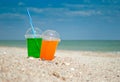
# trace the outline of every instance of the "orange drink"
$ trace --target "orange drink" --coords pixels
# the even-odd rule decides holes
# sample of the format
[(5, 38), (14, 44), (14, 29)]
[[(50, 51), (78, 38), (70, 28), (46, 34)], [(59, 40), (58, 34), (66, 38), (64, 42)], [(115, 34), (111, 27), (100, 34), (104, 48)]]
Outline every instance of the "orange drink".
[(40, 56), (41, 59), (50, 60), (54, 59), (54, 55), (58, 44), (59, 42), (59, 40), (43, 40), (42, 42), (42, 46)]
[(40, 54), (40, 58), (46, 60), (50, 60), (54, 59), (54, 55), (59, 42), (60, 42), (60, 37), (58, 33), (56, 31), (52, 30), (46, 30), (46, 31), (42, 33), (42, 37), (43, 41), (42, 39), (42, 45)]

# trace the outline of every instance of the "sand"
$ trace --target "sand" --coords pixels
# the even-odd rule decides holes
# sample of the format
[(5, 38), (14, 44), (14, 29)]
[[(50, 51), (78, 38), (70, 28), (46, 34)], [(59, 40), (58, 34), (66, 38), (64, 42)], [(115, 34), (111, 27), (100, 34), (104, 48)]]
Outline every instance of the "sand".
[(26, 48), (7, 47), (0, 47), (0, 82), (120, 82), (120, 52), (99, 52), (81, 51), (73, 51), (57, 50), (55, 55), (55, 59), (51, 61), (45, 61), (38, 59), (31, 58), (27, 58), (27, 52)]

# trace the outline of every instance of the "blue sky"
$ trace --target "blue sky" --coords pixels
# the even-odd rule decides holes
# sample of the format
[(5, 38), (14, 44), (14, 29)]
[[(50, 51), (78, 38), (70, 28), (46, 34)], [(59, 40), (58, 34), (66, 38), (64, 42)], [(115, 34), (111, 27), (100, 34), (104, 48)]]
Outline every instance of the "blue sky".
[(37, 27), (44, 31), (48, 29), (56, 30), (61, 35), (61, 39), (66, 40), (120, 40), (120, 0), (1, 0), (0, 7), (0, 40), (21, 40), (25, 39), (24, 36), (27, 29), (30, 28), (29, 19), (26, 10), (26, 8), (28, 8), (32, 17), (34, 27)]

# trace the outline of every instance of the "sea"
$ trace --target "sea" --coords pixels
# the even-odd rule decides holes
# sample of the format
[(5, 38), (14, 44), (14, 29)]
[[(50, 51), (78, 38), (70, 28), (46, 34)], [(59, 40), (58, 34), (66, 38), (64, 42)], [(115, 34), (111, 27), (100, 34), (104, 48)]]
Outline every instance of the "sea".
[[(120, 40), (61, 40), (61, 42), (59, 44), (57, 49), (60, 50), (67, 50), (82, 51), (93, 51), (108, 52), (120, 52)], [(0, 40), (0, 46), (14, 47), (18, 47), (27, 48), (26, 43), (26, 41), (24, 40)]]

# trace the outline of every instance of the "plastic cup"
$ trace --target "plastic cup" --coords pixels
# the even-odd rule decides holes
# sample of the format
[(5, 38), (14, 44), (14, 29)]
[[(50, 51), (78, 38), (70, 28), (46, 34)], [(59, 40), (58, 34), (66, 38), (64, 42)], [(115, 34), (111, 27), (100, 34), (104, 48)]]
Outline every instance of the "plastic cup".
[(42, 38), (43, 38), (41, 51), (40, 56), (40, 58), (46, 60), (50, 60), (54, 59), (54, 55), (59, 42), (60, 42), (60, 36), (59, 35), (56, 31), (52, 30), (48, 30), (46, 31), (42, 34)]
[(38, 28), (34, 28), (35, 32), (35, 34), (33, 34), (33, 32), (32, 28), (29, 28), (26, 33), (25, 36), (27, 43), (27, 47), (28, 57), (40, 58), (38, 57), (40, 57), (40, 53), (41, 49), (42, 41), (41, 35), (42, 31)]

